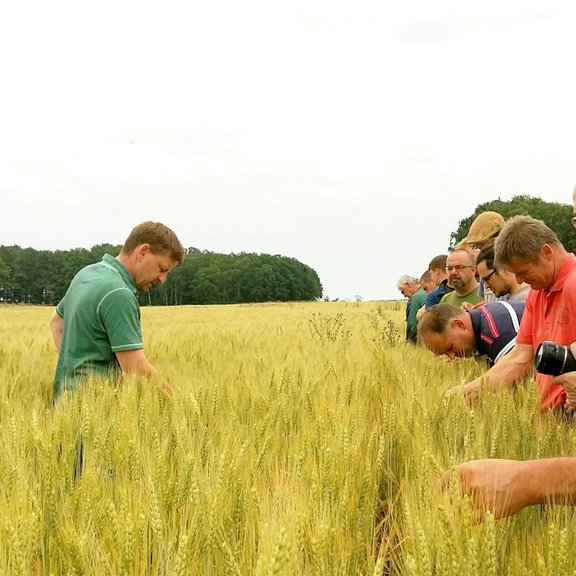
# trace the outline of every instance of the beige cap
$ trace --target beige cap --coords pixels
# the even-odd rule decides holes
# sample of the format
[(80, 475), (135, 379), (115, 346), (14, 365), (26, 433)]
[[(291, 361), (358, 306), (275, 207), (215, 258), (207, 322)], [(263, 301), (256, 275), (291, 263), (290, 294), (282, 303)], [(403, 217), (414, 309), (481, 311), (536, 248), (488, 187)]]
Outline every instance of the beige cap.
[(491, 211), (486, 211), (477, 216), (470, 227), (468, 234), (461, 242), (467, 244), (472, 244), (484, 242), (499, 232), (504, 225), (505, 221), (503, 217), (499, 213)]
[(454, 250), (463, 250), (468, 246), (467, 239), (466, 237), (460, 241), (454, 246)]

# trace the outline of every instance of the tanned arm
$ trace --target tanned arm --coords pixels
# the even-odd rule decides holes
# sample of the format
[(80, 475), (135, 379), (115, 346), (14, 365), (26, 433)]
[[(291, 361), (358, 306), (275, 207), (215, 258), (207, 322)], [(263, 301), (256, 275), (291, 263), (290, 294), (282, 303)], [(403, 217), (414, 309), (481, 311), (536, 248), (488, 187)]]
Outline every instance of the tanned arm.
[(516, 344), (510, 352), (482, 376), (466, 384), (457, 386), (450, 388), (445, 394), (445, 398), (457, 394), (465, 394), (467, 401), (474, 401), (478, 396), (481, 389), (484, 390), (494, 391), (500, 388), (510, 386), (516, 381), (527, 374), (532, 367), (534, 354), (532, 345)]
[[(559, 457), (524, 461), (497, 459), (473, 460), (460, 465), (456, 469), (462, 492), (470, 496), (477, 520), (482, 520), (486, 511), (490, 510), (496, 519), (516, 514), (527, 506), (541, 504), (576, 504), (576, 457)], [(449, 475), (445, 474), (440, 481), (445, 488), (449, 480)]]
[(148, 360), (143, 349), (135, 350), (117, 352), (115, 353), (123, 373), (126, 374), (134, 374), (143, 375), (150, 378), (158, 379), (162, 388), (168, 395), (172, 395), (172, 389), (169, 383), (159, 376), (155, 368)]

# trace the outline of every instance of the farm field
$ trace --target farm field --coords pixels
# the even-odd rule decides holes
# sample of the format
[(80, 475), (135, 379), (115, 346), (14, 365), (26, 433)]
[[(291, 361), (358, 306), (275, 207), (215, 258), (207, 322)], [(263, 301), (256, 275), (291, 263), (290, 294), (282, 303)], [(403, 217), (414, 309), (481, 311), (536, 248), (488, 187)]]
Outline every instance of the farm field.
[(52, 379), (57, 356), (48, 326), (52, 308), (0, 305), (0, 575), (382, 575), (576, 575), (571, 549), (576, 549), (575, 509), (568, 507), (532, 507), (509, 519), (474, 523), (468, 500), (453, 488), (441, 493), (437, 481), (442, 471), (466, 459), (487, 457), (526, 458), (576, 454), (575, 429), (552, 415), (539, 415), (534, 382), (485, 397), (470, 407), (460, 398), (443, 401), (443, 390), (482, 374), (485, 365), (473, 358), (451, 362), (404, 343), (404, 303), (395, 302), (319, 303), (142, 308), (146, 354), (176, 390), (170, 400), (148, 382), (129, 379), (118, 386), (96, 381), (52, 405)]

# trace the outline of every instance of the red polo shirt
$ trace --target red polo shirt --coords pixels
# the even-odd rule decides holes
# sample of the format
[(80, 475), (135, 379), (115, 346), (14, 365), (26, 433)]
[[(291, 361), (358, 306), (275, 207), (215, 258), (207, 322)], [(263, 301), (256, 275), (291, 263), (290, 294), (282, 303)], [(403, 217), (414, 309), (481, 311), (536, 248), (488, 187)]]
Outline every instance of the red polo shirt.
[[(525, 309), (516, 341), (520, 344), (532, 345), (535, 353), (540, 342), (547, 340), (563, 345), (569, 345), (576, 340), (576, 257), (573, 253), (568, 258), (561, 267), (552, 286), (545, 290), (531, 290), (527, 299)], [(537, 373), (536, 379), (540, 394), (540, 406), (542, 411), (563, 406), (566, 399), (566, 395), (563, 387), (552, 383), (552, 376)]]

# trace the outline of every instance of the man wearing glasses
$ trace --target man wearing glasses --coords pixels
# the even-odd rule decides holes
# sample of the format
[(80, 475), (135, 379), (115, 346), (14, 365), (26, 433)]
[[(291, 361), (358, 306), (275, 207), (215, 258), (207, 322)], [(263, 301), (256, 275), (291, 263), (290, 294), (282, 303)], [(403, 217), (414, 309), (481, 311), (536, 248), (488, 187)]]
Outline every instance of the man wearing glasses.
[(465, 303), (472, 305), (479, 304), (483, 300), (477, 293), (478, 287), (478, 282), (475, 277), (476, 271), (474, 257), (466, 251), (457, 249), (449, 254), (446, 261), (446, 272), (448, 276), (448, 283), (454, 290), (442, 297), (441, 303), (445, 303), (460, 307)]
[(519, 283), (513, 273), (503, 269), (497, 269), (494, 264), (494, 249), (493, 245), (488, 245), (483, 248), (478, 255), (476, 263), (478, 273), (481, 279), (491, 290), (497, 298), (508, 301), (525, 301), (530, 290), (530, 286), (524, 282)]
[[(532, 368), (535, 354), (540, 342), (551, 341), (561, 345), (569, 345), (576, 341), (576, 256), (567, 252), (554, 232), (543, 222), (528, 216), (516, 216), (507, 221), (495, 244), (495, 264), (497, 269), (505, 269), (513, 273), (519, 283), (526, 282), (531, 288), (515, 346), (510, 353), (484, 375), (464, 385), (450, 389), (446, 394), (463, 393), (472, 401), (482, 390), (494, 390), (511, 385), (529, 373)], [(572, 379), (576, 379), (576, 374), (570, 373), (553, 379), (550, 375), (537, 373), (536, 380), (539, 389), (541, 410), (562, 409), (566, 402), (566, 392), (562, 384), (564, 378), (570, 385)]]
[[(567, 457), (545, 458), (521, 461), (508, 459), (487, 459), (473, 460), (457, 466), (456, 471), (462, 492), (469, 494), (476, 519), (481, 519), (487, 509), (497, 518), (509, 516), (517, 513), (527, 506), (546, 504), (576, 504), (576, 457)], [(563, 338), (556, 341), (570, 346), (572, 354), (576, 356), (576, 257), (564, 250), (558, 239), (542, 243), (536, 262), (529, 259), (512, 258), (506, 235), (503, 247), (496, 248), (497, 262), (503, 257), (509, 269), (532, 286), (532, 291), (526, 304), (531, 315), (538, 311), (539, 295), (549, 300), (549, 331), (554, 332), (565, 332)], [(527, 335), (533, 331), (523, 329), (529, 323), (529, 316), (525, 316), (518, 339), (519, 345), (487, 374), (499, 373), (503, 382), (509, 382), (514, 373), (518, 374), (524, 361), (531, 365), (536, 342), (531, 345), (525, 342)], [(562, 389), (558, 404), (565, 398), (565, 407), (573, 412), (576, 408), (576, 372), (570, 372), (549, 381), (549, 385)], [(576, 228), (576, 187), (573, 193), (574, 215), (570, 222)], [(545, 334), (544, 330), (534, 335), (553, 339), (557, 334)], [(450, 476), (447, 472), (442, 479), (442, 486), (448, 485)], [(496, 379), (492, 377), (489, 382), (491, 388), (495, 388)], [(560, 308), (554, 316), (553, 311), (559, 304)], [(540, 271), (534, 266), (538, 263), (542, 264)], [(504, 365), (504, 374), (498, 372)]]
[(426, 311), (422, 316), (418, 325), (418, 338), (434, 355), (445, 355), (452, 359), (476, 355), (487, 359), (490, 366), (495, 364), (511, 351), (514, 346), (525, 304), (524, 302), (489, 302), (477, 308), (467, 310), (448, 304), (439, 304)]

